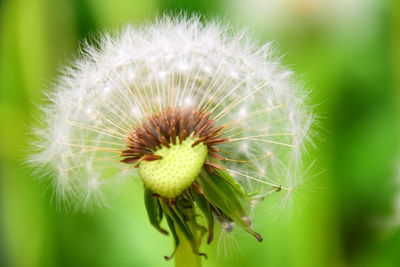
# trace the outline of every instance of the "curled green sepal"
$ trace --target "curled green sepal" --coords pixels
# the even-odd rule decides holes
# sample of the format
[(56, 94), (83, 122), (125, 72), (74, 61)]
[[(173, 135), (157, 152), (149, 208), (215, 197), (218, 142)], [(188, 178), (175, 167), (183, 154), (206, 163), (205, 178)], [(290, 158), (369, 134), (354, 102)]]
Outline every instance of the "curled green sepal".
[(249, 198), (245, 194), (243, 189), (226, 171), (220, 170), (208, 171), (204, 170), (197, 180), (202, 190), (204, 195), (213, 207), (217, 208), (222, 213), (221, 218), (226, 216), (236, 223), (238, 225), (251, 234), (260, 242), (263, 240), (262, 236), (251, 228), (251, 224), (248, 213), (249, 207)]
[(202, 191), (200, 187), (195, 182), (191, 188), (191, 193), (196, 203), (198, 208), (201, 210), (207, 221), (208, 225), (208, 229), (207, 244), (209, 244), (212, 242), (214, 235), (214, 218), (211, 212), (211, 209), (210, 204), (204, 196)]
[[(171, 257), (166, 257), (167, 260), (171, 258), (174, 254), (176, 250), (179, 245), (179, 237), (177, 234), (178, 230), (184, 236), (189, 243), (191, 247), (193, 254), (206, 257), (208, 256), (204, 253), (199, 253), (199, 243), (196, 237), (197, 235), (197, 227), (201, 227), (195, 221), (195, 216), (185, 217), (188, 215), (183, 213), (175, 206), (169, 204), (164, 201), (161, 201), (161, 206), (167, 218), (167, 221), (172, 232), (175, 240), (175, 248), (173, 253)], [(173, 227), (170, 226), (173, 225)]]
[(196, 214), (194, 201), (196, 200), (193, 197), (190, 193), (183, 193), (178, 199), (178, 201), (176, 201), (176, 206), (172, 207), (176, 213), (176, 214), (180, 215), (187, 224), (195, 237), (197, 232), (199, 232), (199, 237), (198, 235), (197, 242), (199, 248), (201, 246), (202, 240), (204, 236), (207, 232), (207, 229), (203, 226), (197, 223), (196, 219), (198, 216), (198, 214)]
[(164, 256), (164, 259), (168, 261), (169, 260), (171, 260), (174, 256), (179, 245), (180, 241), (177, 233), (175, 228), (173, 220), (168, 216), (166, 216), (166, 219), (171, 232), (174, 239), (174, 242), (175, 246), (173, 251), (171, 255), (169, 256)]
[(145, 206), (146, 208), (149, 220), (153, 227), (163, 234), (168, 235), (168, 232), (160, 226), (161, 221), (163, 217), (163, 212), (160, 205), (158, 198), (153, 196), (153, 193), (149, 190), (145, 188), (144, 193)]

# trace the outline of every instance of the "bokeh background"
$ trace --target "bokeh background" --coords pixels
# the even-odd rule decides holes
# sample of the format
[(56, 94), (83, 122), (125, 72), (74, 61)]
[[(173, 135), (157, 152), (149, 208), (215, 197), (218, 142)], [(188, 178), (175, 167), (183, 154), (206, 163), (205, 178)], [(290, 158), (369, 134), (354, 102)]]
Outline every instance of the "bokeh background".
[(204, 266), (318, 266), (400, 266), (400, 83), (400, 1), (370, 0), (181, 0), (1, 0), (0, 5), (0, 266), (32, 267), (65, 266), (173, 266), (173, 262), (164, 262), (162, 256), (171, 253), (172, 240), (159, 234), (148, 224), (142, 200), (142, 189), (139, 181), (131, 181), (112, 202), (113, 207), (88, 214), (59, 211), (52, 200), (52, 192), (45, 183), (41, 183), (23, 161), (29, 146), (28, 128), (39, 112), (35, 104), (43, 102), (45, 90), (57, 76), (58, 68), (75, 56), (83, 39), (96, 37), (101, 31), (116, 29), (127, 23), (140, 24), (166, 11), (176, 13), (182, 10), (204, 15), (205, 19), (216, 17), (251, 29), (260, 42), (273, 41), (282, 53), (284, 63), (297, 72), (297, 76), (312, 93), (311, 102), (320, 118), (318, 128), (321, 138), (315, 142), (319, 148), (311, 150), (309, 157), (316, 160), (313, 168), (317, 170), (309, 190), (305, 191), (291, 218), (275, 219), (268, 215), (256, 222), (256, 228), (266, 237), (262, 245), (246, 235), (238, 234), (235, 238), (223, 237), (206, 249), (210, 259), (204, 262)]

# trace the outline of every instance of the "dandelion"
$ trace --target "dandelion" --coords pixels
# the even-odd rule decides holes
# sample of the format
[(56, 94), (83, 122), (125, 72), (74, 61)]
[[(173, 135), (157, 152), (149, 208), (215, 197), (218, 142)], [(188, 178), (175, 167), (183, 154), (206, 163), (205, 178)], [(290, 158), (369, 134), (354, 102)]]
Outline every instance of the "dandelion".
[[(202, 239), (209, 243), (214, 239), (214, 225), (219, 224), (223, 230), (230, 232), (237, 227), (243, 229), (260, 241), (263, 237), (253, 229), (251, 222), (253, 205), (274, 192), (291, 192), (296, 181), (285, 180), (286, 171), (300, 165), (302, 148), (313, 119), (304, 104), (304, 93), (291, 82), (290, 73), (279, 65), (269, 44), (257, 47), (245, 31), (235, 32), (217, 22), (201, 23), (198, 18), (165, 17), (140, 29), (128, 26), (115, 37), (104, 35), (97, 48), (86, 46), (82, 56), (60, 79), (49, 97), (50, 103), (44, 110), (46, 125), (38, 130), (37, 150), (30, 161), (51, 171), (56, 195), (70, 206), (87, 208), (108, 203), (103, 190), (124, 179), (140, 178), (144, 185), (144, 200), (150, 222), (161, 234), (172, 234), (176, 248), (166, 259), (172, 258), (179, 247), (188, 244), (194, 255), (205, 255), (199, 250)], [(199, 214), (205, 219), (199, 221)], [(169, 230), (165, 229), (164, 219)]]

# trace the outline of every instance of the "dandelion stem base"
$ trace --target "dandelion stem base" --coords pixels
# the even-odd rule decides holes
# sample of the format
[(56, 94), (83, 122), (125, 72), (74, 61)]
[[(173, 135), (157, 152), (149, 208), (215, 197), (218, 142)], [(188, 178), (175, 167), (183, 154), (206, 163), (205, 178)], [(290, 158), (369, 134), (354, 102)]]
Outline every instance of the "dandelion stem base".
[(180, 243), (175, 253), (175, 267), (185, 267), (189, 266), (194, 267), (202, 267), (201, 256), (194, 254), (192, 250), (191, 245), (186, 239), (179, 229), (178, 231), (177, 229), (177, 233), (180, 240)]

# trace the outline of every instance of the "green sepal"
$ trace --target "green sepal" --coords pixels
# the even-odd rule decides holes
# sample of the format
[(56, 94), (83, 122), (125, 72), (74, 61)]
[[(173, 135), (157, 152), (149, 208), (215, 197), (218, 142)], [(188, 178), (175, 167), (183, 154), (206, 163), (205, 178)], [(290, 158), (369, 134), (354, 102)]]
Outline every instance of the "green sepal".
[(215, 207), (221, 211), (230, 218), (237, 224), (258, 239), (256, 240), (262, 241), (261, 235), (253, 230), (250, 223), (248, 213), (249, 200), (245, 194), (241, 186), (237, 182), (233, 182), (234, 179), (225, 171), (215, 170), (213, 172), (207, 171), (203, 171), (199, 177), (198, 181), (208, 201)]
[[(164, 202), (161, 202), (162, 207), (167, 217), (173, 221), (175, 229), (178, 226), (179, 230), (188, 241), (191, 246), (193, 254), (204, 256), (207, 257), (205, 254), (199, 252), (198, 250), (199, 246), (196, 239), (195, 229), (192, 229), (188, 223), (185, 219), (184, 215), (180, 213), (180, 211), (175, 207), (171, 206)], [(194, 216), (193, 219), (194, 221)]]
[(167, 214), (166, 217), (167, 223), (172, 234), (174, 241), (175, 246), (172, 254), (170, 255), (172, 256), (164, 256), (164, 259), (168, 261), (169, 260), (173, 258), (180, 243), (180, 241), (177, 233), (175, 227), (174, 222)]
[(234, 179), (227, 171), (219, 169), (213, 169), (214, 174), (222, 178), (232, 186), (236, 193), (240, 194), (243, 198), (247, 199), (248, 197), (248, 195), (243, 188), (243, 186)]
[(197, 206), (202, 212), (206, 219), (208, 224), (208, 229), (207, 244), (210, 244), (213, 239), (214, 235), (214, 218), (211, 212), (210, 204), (204, 196), (199, 192), (197, 192), (195, 188), (199, 186), (195, 183), (191, 189), (191, 195), (193, 196), (195, 203), (196, 201)]
[(163, 212), (160, 206), (160, 204), (158, 198), (153, 196), (151, 191), (145, 188), (144, 191), (144, 197), (145, 205), (147, 212), (149, 220), (153, 227), (163, 234), (168, 235), (168, 232), (161, 227), (160, 224), (163, 217)]
[(207, 197), (208, 201), (215, 205), (219, 209), (223, 211), (228, 216), (235, 220), (239, 219), (247, 214), (245, 210), (245, 200), (239, 192), (228, 182), (223, 178), (211, 172), (206, 171), (198, 178), (198, 182), (204, 192), (204, 195)]
[(176, 204), (174, 208), (177, 214), (181, 215), (191, 230), (192, 233), (197, 233), (195, 232), (200, 231), (200, 234), (198, 238), (197, 237), (197, 242), (200, 247), (202, 239), (207, 231), (207, 229), (203, 226), (199, 224), (198, 224), (196, 219), (198, 216), (195, 211), (195, 206), (193, 197), (189, 194), (190, 191), (184, 194), (183, 194), (177, 199)]
[(177, 213), (182, 215), (183, 219), (186, 221), (191, 221), (196, 216), (194, 212), (194, 205), (193, 200), (189, 199), (191, 198), (186, 198), (182, 195), (178, 198), (177, 199), (175, 207), (178, 211)]

